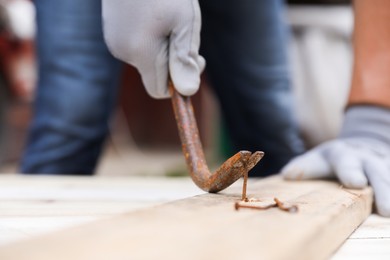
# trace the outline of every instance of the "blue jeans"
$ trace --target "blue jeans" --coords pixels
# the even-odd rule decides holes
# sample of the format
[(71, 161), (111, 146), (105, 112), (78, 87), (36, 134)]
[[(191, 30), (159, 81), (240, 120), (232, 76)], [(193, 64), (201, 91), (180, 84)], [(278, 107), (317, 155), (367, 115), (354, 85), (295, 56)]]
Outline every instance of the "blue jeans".
[(284, 2), (280, 0), (200, 0), (203, 18), (202, 37), (202, 46), (201, 50), (207, 62), (206, 71), (220, 101), (224, 120), (235, 150), (264, 151), (265, 155), (261, 162), (252, 170), (250, 176), (263, 176), (278, 172), (292, 157), (304, 152), (304, 146), (299, 134), (292, 112), (292, 94), (290, 86), (290, 77), (288, 69), (287, 52), (288, 30), (283, 21), (283, 14)]
[[(47, 173), (92, 174), (106, 134), (109, 117), (112, 111), (117, 90), (119, 63), (110, 56), (103, 41), (101, 29), (100, 1), (94, 0), (35, 0), (38, 11), (38, 53), (40, 62), (38, 90), (35, 108), (35, 113), (25, 154), (22, 163), (22, 171), (26, 173)], [(262, 150), (266, 152), (265, 158), (254, 170), (252, 175), (266, 175), (277, 172), (289, 159), (303, 151), (303, 146), (291, 113), (291, 95), (286, 53), (286, 43), (287, 31), (282, 21), (283, 2), (274, 0), (200, 0), (203, 22), (201, 51), (207, 61), (207, 73), (219, 99), (228, 131), (235, 149)]]
[(111, 56), (104, 44), (101, 23), (101, 3), (97, 0), (35, 0), (37, 11), (37, 46), (39, 66), (39, 79), (36, 96), (33, 119), (21, 167), (22, 172), (27, 173), (87, 174), (92, 174), (102, 147), (104, 139), (108, 132), (108, 121), (116, 100), (119, 74), (121, 64)]

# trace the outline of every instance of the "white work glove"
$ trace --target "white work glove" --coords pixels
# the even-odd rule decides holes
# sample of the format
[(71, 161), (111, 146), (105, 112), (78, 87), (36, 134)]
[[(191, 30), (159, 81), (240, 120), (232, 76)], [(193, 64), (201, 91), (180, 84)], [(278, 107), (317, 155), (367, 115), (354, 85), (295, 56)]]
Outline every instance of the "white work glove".
[(204, 59), (199, 55), (201, 16), (198, 0), (103, 0), (103, 24), (105, 40), (111, 53), (117, 58), (136, 67), (141, 74), (143, 82), (149, 95), (155, 98), (166, 98), (170, 96), (167, 87), (169, 73), (177, 91), (183, 95), (188, 96), (195, 94), (199, 88), (200, 82), (200, 75), (205, 65)]
[(390, 217), (390, 109), (373, 106), (361, 106), (350, 107), (346, 113), (341, 133), (339, 138), (322, 144), (303, 155), (294, 159), (285, 166), (281, 172), (285, 179), (311, 179), (336, 176), (343, 185), (348, 188), (362, 188), (370, 184), (374, 190), (376, 207), (379, 214), (383, 216)]
[(35, 7), (32, 1), (26, 0), (0, 0), (0, 20), (4, 25), (6, 30), (13, 36), (20, 40), (33, 40), (35, 33), (36, 28), (35, 27)]

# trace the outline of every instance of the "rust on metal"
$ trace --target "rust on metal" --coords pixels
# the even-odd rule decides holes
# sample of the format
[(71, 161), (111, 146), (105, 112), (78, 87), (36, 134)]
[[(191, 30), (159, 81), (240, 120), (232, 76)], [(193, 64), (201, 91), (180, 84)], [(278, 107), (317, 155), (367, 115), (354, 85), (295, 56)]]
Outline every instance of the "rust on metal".
[(278, 208), (284, 211), (285, 211), (289, 212), (294, 213), (298, 211), (298, 206), (294, 205), (290, 206), (285, 206), (284, 203), (282, 203), (279, 199), (275, 198), (274, 199), (274, 200)]
[(237, 210), (237, 211), (241, 208), (255, 209), (258, 210), (265, 210), (270, 208), (275, 207), (276, 204), (274, 203), (268, 204), (270, 205), (261, 206), (249, 204), (243, 204), (239, 202), (236, 202), (235, 205), (235, 210)]
[(246, 200), (238, 202), (236, 202), (234, 206), (235, 208), (235, 210), (239, 210), (240, 208), (244, 208), (260, 210), (264, 210), (276, 207), (280, 209), (281, 210), (292, 213), (294, 213), (298, 212), (298, 206), (294, 205), (290, 206), (285, 206), (279, 199), (275, 198), (274, 197), (274, 202), (271, 203), (267, 205), (262, 206), (249, 203), (247, 203), (252, 201), (246, 199)]
[(244, 175), (243, 185), (242, 198), (241, 200), (244, 201), (249, 201), (249, 199), (248, 199), (246, 194), (247, 188), (247, 182), (248, 176), (248, 172), (245, 172)]
[(190, 97), (183, 96), (176, 91), (170, 79), (169, 81), (169, 85), (175, 118), (177, 123), (179, 134), (181, 140), (183, 153), (192, 179), (197, 186), (206, 192), (215, 193), (227, 188), (241, 177), (247, 175), (248, 171), (252, 169), (261, 159), (265, 153), (258, 151), (253, 153), (249, 151), (240, 151), (226, 161), (213, 173), (211, 173), (207, 165), (200, 140), (199, 133)]
[(235, 210), (239, 210), (241, 208), (255, 209), (259, 210), (263, 210), (275, 207), (277, 207), (282, 210), (285, 211), (289, 212), (294, 213), (298, 211), (298, 206), (294, 205), (290, 206), (285, 206), (278, 198), (274, 198), (274, 202), (270, 204), (263, 206), (258, 205), (254, 205), (253, 202), (261, 202), (262, 200), (254, 198), (250, 198), (250, 200), (247, 196), (247, 186), (248, 172), (247, 172), (245, 173), (244, 174), (244, 179), (243, 184), (241, 201), (235, 203), (234, 208), (235, 206)]

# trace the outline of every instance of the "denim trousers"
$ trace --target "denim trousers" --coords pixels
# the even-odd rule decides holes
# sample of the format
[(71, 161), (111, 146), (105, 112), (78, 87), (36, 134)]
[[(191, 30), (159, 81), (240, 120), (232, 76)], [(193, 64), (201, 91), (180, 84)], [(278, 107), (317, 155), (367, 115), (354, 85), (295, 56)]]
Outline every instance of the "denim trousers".
[[(21, 163), (21, 172), (26, 173), (87, 175), (93, 174), (108, 131), (109, 120), (116, 101), (121, 63), (113, 58), (108, 51), (103, 39), (101, 12), (101, 0), (35, 0), (37, 11), (37, 47), (39, 74), (32, 121), (24, 154)], [(290, 87), (286, 48), (288, 32), (283, 21), (283, 0), (200, 0), (202, 15), (202, 23), (201, 54), (207, 59), (206, 74), (220, 102), (223, 119), (234, 148), (238, 150), (264, 150), (266, 155), (260, 164), (253, 171), (253, 176), (263, 176), (275, 173), (294, 156), (302, 153), (304, 149), (292, 112), (292, 93)]]

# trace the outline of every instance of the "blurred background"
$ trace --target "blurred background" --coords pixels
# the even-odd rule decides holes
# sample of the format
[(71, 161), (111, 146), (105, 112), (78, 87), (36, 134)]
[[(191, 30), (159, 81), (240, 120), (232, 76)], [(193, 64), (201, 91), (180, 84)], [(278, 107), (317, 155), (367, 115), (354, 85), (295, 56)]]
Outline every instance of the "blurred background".
[[(343, 108), (349, 87), (352, 61), (352, 53), (351, 40), (353, 28), (353, 15), (350, 1), (334, 0), (291, 0), (286, 3), (286, 21), (291, 31), (289, 49), (293, 86), (295, 97), (295, 110), (302, 134), (309, 148), (336, 135), (340, 126)], [(137, 70), (127, 65), (123, 72), (121, 88), (116, 110), (112, 120), (110, 133), (104, 154), (101, 158), (97, 174), (102, 175), (165, 175), (174, 176), (186, 174), (186, 169), (171, 105), (169, 100), (155, 100), (146, 95)], [(35, 16), (33, 3), (27, 0), (0, 0), (0, 173), (18, 173), (18, 165), (22, 152), (32, 112), (31, 107), (33, 101), (36, 76), (36, 63), (34, 55), (34, 22)], [(219, 114), (218, 104), (208, 86), (207, 80), (204, 76), (200, 91), (192, 98), (201, 136), (209, 164), (217, 166), (219, 162), (232, 154)]]

